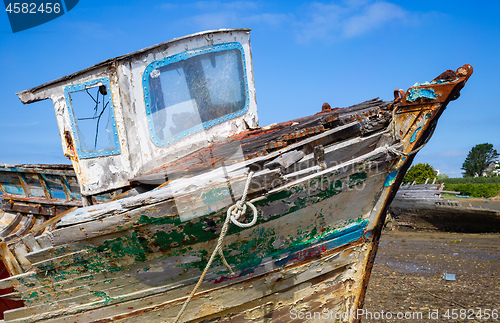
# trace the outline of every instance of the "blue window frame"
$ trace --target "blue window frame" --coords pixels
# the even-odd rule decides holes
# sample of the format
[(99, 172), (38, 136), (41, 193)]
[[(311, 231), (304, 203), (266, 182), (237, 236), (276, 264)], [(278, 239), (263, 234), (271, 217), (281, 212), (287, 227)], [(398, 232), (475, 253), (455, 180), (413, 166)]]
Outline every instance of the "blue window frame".
[(79, 158), (89, 158), (121, 154), (112, 99), (109, 78), (105, 77), (91, 81), (73, 85), (66, 86), (64, 92), (65, 97), (71, 122), (72, 132), (76, 142), (76, 147)]
[(154, 143), (159, 146), (166, 146), (189, 135), (244, 114), (248, 111), (249, 98), (247, 77), (244, 50), (240, 43), (235, 42), (216, 45), (200, 49), (187, 51), (150, 63), (145, 69), (142, 80), (149, 132)]

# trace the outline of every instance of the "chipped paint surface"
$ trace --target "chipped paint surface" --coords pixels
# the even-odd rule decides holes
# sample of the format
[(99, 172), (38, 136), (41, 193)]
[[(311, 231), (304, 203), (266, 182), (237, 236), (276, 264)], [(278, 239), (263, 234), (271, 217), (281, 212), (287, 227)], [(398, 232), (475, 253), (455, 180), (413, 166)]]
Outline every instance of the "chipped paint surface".
[(410, 143), (412, 143), (416, 140), (417, 136), (417, 132), (421, 130), (422, 128), (422, 126), (421, 126), (417, 128), (413, 134), (410, 139)]
[(384, 182), (383, 186), (385, 187), (389, 187), (394, 184), (395, 181), (397, 177), (399, 170), (396, 170), (388, 174)]
[[(257, 208), (257, 222), (249, 227), (229, 226), (222, 245), (222, 253), (236, 275), (231, 276), (220, 257), (216, 257), (180, 321), (220, 320), (253, 322), (264, 319), (279, 322), (289, 320), (291, 312), (327, 308), (341, 314), (361, 308), (387, 205), (415, 154), (430, 136), (447, 102), (455, 98), (472, 72), (472, 67), (465, 65), (457, 71), (447, 71), (428, 84), (414, 85), (406, 94), (400, 89), (394, 101), (370, 100), (348, 108), (332, 109), (325, 104), (322, 113), (258, 129), (248, 30), (224, 30), (193, 35), (104, 62), (71, 77), (20, 93), (23, 102), (31, 102), (49, 97), (53, 99), (65, 154), (71, 158), (84, 200), (79, 208), (68, 210), (37, 226), (30, 225), (28, 212), (13, 213), (5, 212), (0, 255), (11, 276), (0, 281), (0, 287), (15, 287), (15, 295), (24, 301), (25, 307), (4, 313), (6, 321), (95, 322), (127, 321), (164, 322), (174, 318), (206, 267), (225, 222), (227, 209), (245, 196)], [(146, 109), (145, 104), (156, 105), (154, 100), (145, 100), (142, 86), (145, 68), (188, 51), (199, 53), (212, 46), (235, 42), (245, 55), (246, 85), (249, 102), (244, 114), (223, 120), (218, 124), (164, 146), (157, 146), (149, 135), (148, 116), (162, 109)], [(83, 159), (75, 149), (73, 135), (68, 130), (72, 120), (62, 94), (65, 87), (108, 77), (116, 121), (116, 134), (121, 154)], [(8, 204), (21, 203), (23, 196), (29, 203), (52, 193), (27, 175), (15, 170), (3, 173), (0, 190), (11, 190)], [(73, 197), (72, 188), (65, 187), (58, 199)], [(250, 222), (251, 216), (245, 213), (237, 221)], [(254, 175), (247, 184), (249, 171)]]
[(433, 88), (417, 88), (413, 89), (410, 89), (406, 97), (407, 101), (415, 101), (420, 98), (424, 98), (433, 100), (437, 98), (438, 94), (437, 95)]

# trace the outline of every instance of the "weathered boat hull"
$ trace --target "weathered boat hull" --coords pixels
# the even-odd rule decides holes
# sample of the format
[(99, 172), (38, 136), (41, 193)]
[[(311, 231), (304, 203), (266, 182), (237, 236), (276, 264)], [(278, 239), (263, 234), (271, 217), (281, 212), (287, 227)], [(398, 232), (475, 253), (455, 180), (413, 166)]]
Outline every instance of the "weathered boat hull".
[(456, 192), (444, 191), (444, 183), (436, 184), (404, 185), (400, 187), (388, 210), (393, 218), (392, 221), (392, 227), (399, 228), (408, 228), (420, 230), (433, 230), (442, 231), (478, 233), (485, 232), (500, 232), (500, 212), (494, 209), (483, 208), (464, 205), (457, 200), (445, 200), (440, 194), (445, 193), (460, 194)]
[[(353, 138), (349, 141), (342, 140), (325, 152), (325, 166), (331, 166), (321, 171), (313, 164), (314, 172), (308, 172), (305, 166), (295, 165), (298, 169), (305, 168), (308, 175), (269, 192), (265, 198), (254, 203), (259, 210), (259, 222), (250, 229), (231, 228), (224, 242), (224, 252), (229, 263), (235, 266), (237, 276), (229, 277), (225, 269), (216, 264), (211, 275), (207, 276), (208, 281), (200, 286), (200, 294), (212, 295), (211, 289), (229, 296), (222, 308), (198, 312), (195, 299), (185, 315), (185, 319), (194, 319), (226, 310), (269, 296), (282, 290), (295, 289), (291, 282), (308, 285), (333, 271), (339, 282), (337, 294), (345, 300), (338, 304), (349, 310), (354, 309), (359, 301), (361, 286), (355, 286), (363, 283), (364, 267), (373, 238), (367, 228), (373, 208), (378, 206), (378, 194), (387, 195), (390, 187), (384, 184), (395, 158), (383, 148), (373, 150), (370, 146), (382, 140), (386, 131), (378, 129), (364, 138)], [(19, 291), (26, 288), (30, 297), (24, 299), (29, 307), (5, 313), (7, 319), (23, 318), (56, 320), (62, 314), (63, 320), (80, 317), (84, 320), (103, 318), (113, 304), (128, 304), (124, 314), (116, 307), (111, 307), (115, 319), (136, 314), (132, 309), (148, 307), (151, 297), (159, 299), (155, 309), (169, 316), (176, 311), (184, 296), (192, 287), (206, 263), (206, 258), (211, 252), (225, 210), (185, 223), (179, 222), (173, 198), (149, 206), (143, 206), (120, 215), (60, 228), (51, 233), (52, 246), (27, 255), (34, 269), (41, 273), (24, 277), (23, 281), (29, 285), (35, 280), (37, 287), (18, 286)], [(260, 281), (263, 287), (250, 296), (242, 298), (230, 294), (231, 288), (239, 290), (254, 286)], [(337, 165), (331, 156), (336, 156), (342, 149), (352, 151), (345, 162)], [(339, 127), (345, 129), (356, 128), (357, 122)], [(257, 182), (254, 191), (262, 190), (265, 186)], [(87, 315), (77, 314), (84, 309), (93, 311)], [(272, 279), (283, 281), (272, 288)], [(126, 224), (121, 230), (117, 229), (116, 224)], [(178, 231), (174, 238), (170, 237), (172, 231)], [(51, 305), (45, 305), (46, 299), (51, 299)], [(70, 308), (71, 303), (82, 304)], [(210, 218), (214, 230), (210, 230)], [(159, 320), (166, 319), (162, 313)], [(63, 220), (60, 225), (69, 225)], [(259, 179), (258, 171), (254, 181)], [(165, 197), (156, 197), (160, 201)]]
[[(9, 242), (2, 242), (1, 255), (12, 277), (0, 281), (0, 287), (14, 287), (16, 292), (4, 297), (24, 299), (25, 307), (4, 312), (6, 321), (45, 321), (56, 322), (159, 321), (173, 320), (179, 313), (181, 321), (216, 321), (315, 320), (320, 313), (345, 322), (357, 322), (356, 312), (362, 305), (386, 210), (416, 152), (429, 140), (438, 119), (449, 101), (456, 98), (472, 72), (472, 67), (466, 65), (455, 72), (449, 71), (428, 84), (414, 86), (406, 92), (395, 91), (395, 101), (385, 102), (376, 99), (344, 109), (332, 109), (325, 105), (321, 113), (289, 122), (237, 133), (224, 140), (208, 145), (132, 179), (130, 190), (104, 203), (69, 210), (48, 221), (57, 222), (56, 227), (41, 234), (38, 227)], [(228, 209), (238, 201), (251, 203), (256, 209), (257, 220), (254, 224), (250, 213), (237, 220), (252, 225), (240, 226), (230, 224), (226, 233)], [(212, 264), (209, 260), (219, 238), (223, 240), (221, 252)], [(183, 312), (178, 312), (194, 288), (194, 296)], [(86, 156), (80, 162), (91, 168), (96, 159)], [(231, 275), (221, 259), (225, 259), (236, 275)], [(38, 89), (32, 89), (28, 96), (32, 100)], [(56, 82), (50, 86), (64, 88)], [(223, 127), (232, 128), (230, 122)], [(196, 285), (201, 275), (204, 279)]]
[(397, 202), (390, 210), (394, 218), (393, 226), (398, 227), (408, 227), (413, 229), (422, 230), (453, 232), (482, 233), (487, 232), (500, 232), (500, 212), (496, 210), (491, 209), (458, 205), (452, 201), (406, 200), (403, 206)]

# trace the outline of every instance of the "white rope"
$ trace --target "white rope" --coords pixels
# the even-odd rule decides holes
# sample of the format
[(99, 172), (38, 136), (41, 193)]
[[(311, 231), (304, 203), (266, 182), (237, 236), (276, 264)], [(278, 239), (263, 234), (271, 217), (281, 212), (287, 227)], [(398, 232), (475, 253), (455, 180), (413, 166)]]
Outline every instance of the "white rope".
[(401, 156), (410, 156), (417, 153), (419, 151), (423, 148), (424, 148), (427, 143), (428, 143), (434, 132), (436, 127), (436, 123), (435, 122), (432, 126), (431, 132), (427, 137), (424, 142), (421, 146), (413, 150), (408, 153), (406, 153), (402, 151), (400, 151), (392, 147), (387, 147), (386, 149), (396, 155)]
[[(236, 204), (230, 207), (227, 212), (227, 216), (231, 219), (231, 222), (239, 227), (245, 228), (253, 226), (257, 220), (257, 210), (254, 205), (250, 202), (245, 202), (252, 176), (253, 176), (253, 172), (249, 172), (247, 180), (242, 197), (240, 201), (236, 202)], [(247, 223), (242, 223), (237, 221), (240, 216), (246, 212), (247, 205), (251, 208), (253, 212), (253, 218), (251, 222)]]
[(422, 149), (425, 145), (425, 143), (418, 148), (408, 153), (405, 153), (396, 149), (392, 147), (387, 147), (387, 150), (390, 152), (394, 153), (395, 155), (402, 156), (410, 156), (416, 153)]
[[(219, 254), (225, 267), (227, 268), (231, 275), (235, 274), (223, 255), (222, 248), (223, 241), (229, 227), (229, 223), (230, 221), (239, 227), (246, 228), (255, 224), (257, 220), (257, 208), (250, 202), (245, 201), (253, 174), (252, 170), (248, 175), (247, 180), (241, 200), (237, 202), (228, 209), (226, 218), (222, 228), (215, 248), (209, 260), (196, 285), (184, 303), (173, 323), (177, 323), (179, 321), (187, 306), (201, 284), (209, 269), (214, 259), (216, 254)], [(253, 212), (253, 218), (251, 222), (247, 223), (242, 223), (237, 221), (240, 216), (246, 212), (247, 206), (251, 208)]]

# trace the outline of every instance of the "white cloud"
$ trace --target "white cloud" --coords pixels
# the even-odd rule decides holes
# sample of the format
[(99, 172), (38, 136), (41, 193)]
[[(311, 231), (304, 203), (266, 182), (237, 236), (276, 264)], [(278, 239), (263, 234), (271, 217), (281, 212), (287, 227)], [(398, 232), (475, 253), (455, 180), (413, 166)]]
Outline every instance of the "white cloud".
[(222, 12), (218, 13), (210, 13), (197, 15), (184, 19), (191, 24), (197, 25), (201, 29), (228, 28), (240, 27), (245, 28), (249, 27), (253, 24), (264, 24), (274, 26), (281, 25), (283, 21), (288, 20), (290, 16), (283, 14), (256, 14), (244, 15), (237, 12)]
[(297, 37), (299, 41), (304, 42), (314, 39), (321, 39), (330, 38), (330, 33), (337, 33), (341, 30), (341, 26), (340, 22), (343, 16), (347, 13), (348, 9), (336, 4), (326, 4), (315, 2), (307, 6), (305, 14), (306, 19), (297, 22), (298, 28)]
[(224, 13), (209, 13), (205, 14), (201, 14), (184, 19), (191, 24), (196, 25), (203, 30), (208, 29), (221, 28), (231, 26), (233, 26), (235, 21), (235, 16), (230, 14)]
[(343, 32), (346, 37), (353, 37), (359, 35), (372, 29), (378, 28), (386, 24), (404, 20), (408, 14), (408, 12), (394, 4), (386, 2), (377, 2), (363, 8), (361, 12), (347, 18), (343, 27)]
[(168, 10), (170, 10), (176, 9), (180, 6), (176, 3), (172, 3), (168, 2), (170, 3), (163, 3), (159, 4), (159, 8), (161, 9)]
[(73, 20), (71, 21), (67, 21), (66, 24), (68, 27), (73, 29), (74, 33), (87, 36), (91, 34), (94, 39), (98, 38), (107, 40), (118, 37), (123, 34), (122, 30), (118, 27), (110, 28), (103, 23), (98, 22), (94, 22), (87, 20)]
[(282, 25), (293, 18), (290, 14), (278, 14), (262, 13), (264, 14), (260, 14), (250, 15), (248, 16), (243, 18), (244, 21), (250, 23), (261, 23), (273, 26), (275, 26)]
[(358, 36), (375, 29), (388, 25), (402, 23), (410, 18), (411, 13), (405, 10), (401, 7), (395, 4), (383, 1), (374, 2), (372, 1), (359, 0), (357, 1), (351, 1), (338, 4), (334, 3), (328, 4), (316, 2), (311, 3), (306, 6), (305, 18), (297, 21), (297, 25), (300, 29), (297, 35), (298, 40), (302, 42), (306, 42), (317, 39), (322, 39), (331, 40), (341, 38), (350, 38)]
[(203, 12), (183, 19), (185, 22), (196, 26), (201, 29), (227, 28), (234, 27), (251, 27), (252, 24), (264, 24), (272, 26), (278, 26), (286, 23), (290, 24), (293, 19), (291, 15), (287, 14), (262, 12), (259, 2), (247, 1), (221, 2), (222, 1), (200, 1), (189, 4), (185, 4), (185, 7), (197, 12)]
[(9, 123), (1, 124), (2, 129), (3, 128), (10, 127), (16, 127), (14, 128), (21, 127), (31, 127), (39, 125), (41, 123), (38, 121), (31, 121), (33, 122), (21, 123)]
[[(269, 12), (265, 10), (271, 7), (263, 1), (240, 1), (226, 2), (218, 1), (200, 1), (192, 3), (179, 3), (177, 7), (190, 10), (193, 14), (181, 20), (180, 23), (187, 23), (200, 29), (209, 29), (235, 27), (251, 27), (256, 24), (277, 27), (286, 27), (300, 43), (305, 43), (316, 40), (327, 41), (343, 38), (351, 38), (360, 36), (372, 30), (413, 21), (417, 14), (409, 12), (398, 5), (385, 1), (363, 0), (350, 0), (330, 2), (307, 2), (295, 7), (291, 4), (285, 7), (288, 12)], [(165, 4), (164, 8), (172, 8)]]
[(444, 158), (463, 157), (467, 156), (468, 152), (467, 150), (452, 150), (448, 151), (444, 151), (438, 154), (440, 155), (440, 156)]
[(253, 10), (258, 8), (259, 6), (257, 2), (249, 1), (235, 1), (231, 2), (211, 1), (199, 1), (192, 4), (193, 8), (200, 10), (229, 10), (233, 11), (246, 10)]

